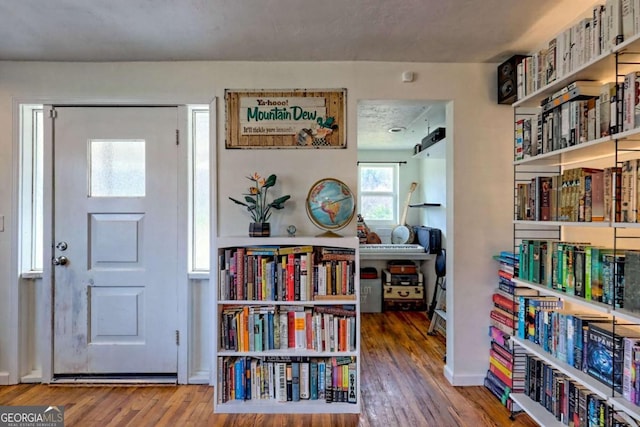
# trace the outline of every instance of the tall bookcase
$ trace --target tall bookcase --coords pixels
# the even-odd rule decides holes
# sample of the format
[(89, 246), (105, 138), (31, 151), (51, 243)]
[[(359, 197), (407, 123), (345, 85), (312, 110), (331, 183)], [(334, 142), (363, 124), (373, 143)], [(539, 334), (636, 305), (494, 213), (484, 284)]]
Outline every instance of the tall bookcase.
[(218, 258), (215, 268), (217, 283), (214, 299), (214, 413), (361, 413), (360, 377), (360, 299), (358, 237), (272, 237), (266, 238), (218, 237), (216, 247)]
[[(558, 75), (552, 82), (529, 86), (528, 94), (520, 97), (513, 105), (516, 125), (521, 119), (533, 117), (543, 108), (541, 102), (559, 94), (573, 82), (590, 80), (620, 84), (630, 71), (640, 70), (640, 34), (630, 35), (621, 43), (623, 18), (619, 16), (620, 21), (614, 27), (619, 29), (618, 43), (603, 44), (602, 49), (570, 64), (559, 64), (560, 59), (556, 57), (556, 68)], [(635, 128), (623, 131), (614, 129), (609, 135), (593, 137), (559, 149), (537, 153), (530, 157), (514, 160), (514, 207), (518, 209), (517, 184), (529, 182), (535, 177), (561, 174), (566, 170), (579, 167), (594, 168), (613, 168), (621, 166), (627, 160), (640, 158), (640, 128), (636, 122)], [(621, 222), (615, 216), (615, 207), (619, 188), (614, 175), (612, 191), (610, 195), (614, 211), (607, 220), (590, 222), (562, 220), (520, 220), (515, 214), (513, 224), (514, 248), (519, 249), (522, 240), (533, 239), (553, 241), (588, 242), (592, 245), (610, 248), (615, 256), (627, 249), (633, 250), (640, 249), (640, 223)], [(616, 416), (632, 425), (640, 424), (640, 407), (628, 401), (612, 386), (606, 384), (550, 353), (540, 345), (516, 336), (512, 338), (516, 345), (530, 355), (540, 360), (560, 376), (604, 401)], [(640, 313), (616, 307), (615, 289), (612, 304), (602, 303), (533, 281), (514, 278), (515, 284), (536, 290), (539, 295), (557, 297), (563, 300), (566, 312), (573, 313), (577, 312), (603, 316), (615, 331), (616, 325), (622, 323), (636, 327), (640, 326)], [(566, 425), (525, 393), (511, 393), (511, 400), (541, 425), (547, 426)], [(623, 115), (620, 105), (614, 103), (611, 112), (618, 124), (622, 123)], [(553, 39), (553, 49), (561, 49), (566, 31)], [(531, 138), (537, 138), (536, 127), (533, 120)], [(603, 7), (608, 13), (614, 1), (608, 1)], [(609, 38), (616, 38), (615, 28), (607, 33)], [(515, 139), (519, 138), (517, 124), (514, 128)], [(569, 27), (579, 28), (579, 22), (574, 22)], [(606, 20), (597, 25), (611, 25)], [(612, 377), (619, 368), (614, 365)], [(572, 56), (565, 50), (564, 58)]]

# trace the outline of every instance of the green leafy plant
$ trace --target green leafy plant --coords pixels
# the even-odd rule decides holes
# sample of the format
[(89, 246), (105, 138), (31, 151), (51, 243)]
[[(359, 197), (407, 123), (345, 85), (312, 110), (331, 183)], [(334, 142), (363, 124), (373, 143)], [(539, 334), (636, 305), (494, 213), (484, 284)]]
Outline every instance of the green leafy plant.
[(284, 203), (290, 199), (290, 195), (281, 196), (270, 202), (267, 201), (267, 197), (268, 189), (272, 187), (276, 184), (277, 176), (273, 173), (266, 179), (256, 173), (247, 177), (252, 183), (248, 193), (243, 194), (245, 202), (229, 197), (230, 200), (239, 205), (246, 207), (255, 223), (267, 223), (271, 215), (271, 208), (279, 210), (284, 208)]

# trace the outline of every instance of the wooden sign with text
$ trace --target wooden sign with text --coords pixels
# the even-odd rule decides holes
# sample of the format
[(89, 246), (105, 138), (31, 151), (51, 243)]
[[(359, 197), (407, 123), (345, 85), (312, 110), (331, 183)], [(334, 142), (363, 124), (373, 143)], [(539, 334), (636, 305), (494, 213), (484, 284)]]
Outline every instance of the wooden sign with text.
[(303, 89), (289, 90), (227, 90), (225, 92), (226, 124), (226, 148), (346, 148), (345, 109), (346, 89), (330, 90), (307, 90)]

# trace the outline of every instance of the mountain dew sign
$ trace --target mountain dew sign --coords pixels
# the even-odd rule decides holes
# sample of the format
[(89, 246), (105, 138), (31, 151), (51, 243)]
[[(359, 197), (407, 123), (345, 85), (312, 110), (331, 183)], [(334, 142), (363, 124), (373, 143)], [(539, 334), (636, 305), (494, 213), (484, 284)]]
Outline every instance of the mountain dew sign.
[(327, 147), (344, 148), (344, 119), (345, 91), (301, 90), (271, 92), (263, 91), (235, 91), (227, 90), (225, 94), (227, 113), (227, 139), (226, 144), (227, 148), (313, 148)]
[(294, 135), (304, 128), (311, 128), (317, 124), (319, 120), (324, 121), (326, 115), (325, 98), (315, 97), (305, 98), (250, 97), (241, 99), (240, 111), (241, 135), (268, 135), (273, 134)]

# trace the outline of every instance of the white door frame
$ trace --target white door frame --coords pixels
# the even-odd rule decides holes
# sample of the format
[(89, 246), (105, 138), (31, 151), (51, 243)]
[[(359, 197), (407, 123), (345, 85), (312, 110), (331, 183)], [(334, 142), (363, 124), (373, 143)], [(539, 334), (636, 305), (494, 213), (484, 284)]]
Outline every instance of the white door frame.
[[(53, 153), (51, 121), (47, 119), (51, 106), (174, 106), (178, 108), (180, 143), (178, 151), (178, 225), (178, 302), (178, 328), (180, 332), (180, 344), (178, 348), (178, 382), (183, 384), (188, 382), (188, 361), (190, 312), (188, 302), (188, 201), (188, 136), (187, 104), (210, 104), (211, 114), (215, 114), (216, 99), (182, 102), (144, 99), (108, 100), (33, 98), (25, 99), (13, 98), (13, 182), (12, 189), (13, 209), (12, 214), (15, 225), (20, 223), (19, 179), (21, 166), (20, 161), (20, 104), (42, 104), (44, 108), (44, 147), (43, 151), (44, 163), (44, 187), (43, 191), (44, 217), (43, 231), (45, 243), (43, 249), (44, 262), (43, 266), (41, 299), (36, 302), (41, 311), (38, 341), (43, 344), (41, 348), (42, 383), (50, 383), (53, 377), (53, 355), (52, 264), (45, 261), (51, 259), (53, 253), (51, 245), (53, 238), (52, 203)], [(20, 232), (19, 227), (14, 226), (12, 236), (12, 257), (11, 261), (12, 279), (10, 286), (11, 310), (9, 314), (11, 335), (9, 337), (10, 348), (14, 349), (9, 356), (9, 370), (7, 382), (14, 384), (20, 382), (20, 362), (23, 350), (20, 345), (20, 328), (26, 326), (20, 324), (20, 268), (19, 264)], [(215, 138), (217, 129), (211, 128), (210, 137)], [(215, 139), (211, 139), (210, 144), (215, 152)], [(215, 165), (211, 165), (209, 173), (215, 173)]]

